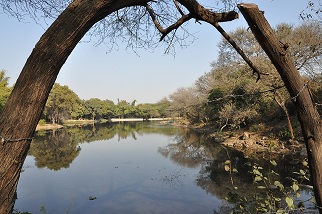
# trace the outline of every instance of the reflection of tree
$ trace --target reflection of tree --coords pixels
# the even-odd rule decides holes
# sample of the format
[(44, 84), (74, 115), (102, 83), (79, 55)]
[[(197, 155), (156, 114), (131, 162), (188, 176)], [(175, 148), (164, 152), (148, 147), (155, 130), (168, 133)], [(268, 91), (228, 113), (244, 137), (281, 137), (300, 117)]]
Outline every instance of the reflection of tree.
[(166, 157), (167, 157), (179, 164), (186, 167), (194, 168), (204, 163), (204, 161), (215, 156), (217, 151), (208, 149), (205, 144), (206, 136), (196, 133), (191, 130), (187, 129), (180, 129), (180, 134), (176, 136), (176, 143), (167, 145), (168, 146), (158, 149), (159, 153)]
[[(239, 196), (245, 196), (254, 195), (255, 191), (259, 192), (253, 184), (253, 176), (249, 173), (252, 169), (250, 165), (256, 163), (264, 168), (264, 174), (273, 169), (278, 175), (273, 178), (288, 186), (291, 184), (291, 177), (296, 177), (293, 171), (299, 171), (299, 164), (301, 160), (297, 160), (298, 157), (286, 156), (274, 156), (274, 160), (278, 163), (275, 167), (269, 161), (272, 157), (265, 154), (250, 158), (245, 158), (243, 153), (236, 150), (223, 147), (222, 145), (211, 140), (206, 139), (205, 136), (195, 133), (190, 130), (186, 130), (182, 129), (179, 136), (175, 138), (176, 143), (169, 144), (165, 147), (159, 148), (159, 153), (164, 156), (183, 166), (193, 168), (199, 166), (201, 168), (197, 179), (196, 180), (196, 184), (206, 191), (214, 195), (219, 198), (223, 199), (227, 196), (229, 189), (233, 189), (231, 178), (233, 181), (235, 186), (239, 188), (235, 190)], [(230, 173), (224, 170), (224, 164), (227, 159), (230, 159), (233, 168), (236, 168), (239, 172), (230, 174)]]
[(46, 139), (42, 139), (45, 137), (36, 138), (31, 145), (30, 151), (29, 153), (35, 157), (36, 162), (36, 166), (40, 168), (46, 167), (53, 170), (58, 170), (62, 168), (68, 168), (71, 163), (78, 155), (80, 151), (80, 147), (71, 140), (69, 135), (66, 130), (61, 130), (52, 133), (46, 136)]
[(143, 122), (137, 123), (117, 123), (95, 124), (77, 127), (77, 126), (58, 130), (51, 132), (37, 132), (35, 138), (32, 143), (28, 154), (34, 156), (36, 161), (36, 166), (41, 168), (46, 167), (53, 170), (59, 170), (62, 168), (68, 168), (72, 162), (79, 154), (81, 149), (78, 145), (85, 142), (89, 143), (94, 141), (107, 140), (111, 139), (117, 136), (119, 141), (130, 137), (136, 140), (138, 135), (142, 135), (150, 133), (160, 133), (168, 135), (174, 135), (176, 128), (169, 126), (156, 126), (151, 123)]
[(249, 172), (252, 170), (251, 166), (255, 163), (262, 167), (263, 167), (263, 173), (267, 175), (272, 170), (278, 174), (270, 175), (275, 177), (268, 178), (272, 181), (278, 180), (286, 186), (290, 186), (292, 182), (291, 178), (296, 179), (296, 175), (292, 172), (300, 170), (300, 160), (297, 160), (298, 157), (290, 156), (278, 157), (274, 157), (274, 160), (278, 163), (277, 166), (273, 166), (270, 162), (270, 157), (256, 157), (249, 159), (244, 157), (243, 153), (233, 150), (228, 150), (232, 166), (239, 171), (231, 174), (224, 170), (224, 163), (228, 158), (226, 150), (222, 150), (222, 152), (218, 154), (218, 159), (215, 159), (204, 164), (197, 180), (197, 185), (208, 192), (210, 192), (220, 198), (224, 199), (227, 195), (229, 189), (233, 189), (231, 179), (233, 180), (234, 184), (239, 189), (233, 190), (239, 194), (237, 195), (247, 197), (254, 194), (258, 190), (253, 182), (253, 175)]

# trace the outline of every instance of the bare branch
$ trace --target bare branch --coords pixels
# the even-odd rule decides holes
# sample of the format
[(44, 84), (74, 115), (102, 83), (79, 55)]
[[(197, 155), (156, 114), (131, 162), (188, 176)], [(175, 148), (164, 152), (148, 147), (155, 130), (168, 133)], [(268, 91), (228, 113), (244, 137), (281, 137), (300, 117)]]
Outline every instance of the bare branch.
[(175, 0), (174, 1), (174, 5), (175, 3), (176, 8), (181, 15), (184, 16), (185, 15), (183, 11), (181, 9), (177, 1)]
[(245, 61), (253, 70), (253, 74), (256, 73), (257, 75), (257, 82), (260, 78), (260, 75), (269, 75), (265, 73), (261, 73), (259, 70), (253, 63), (245, 54), (243, 51), (235, 42), (229, 35), (229, 34), (225, 32), (223, 28), (220, 26), (218, 22), (213, 25), (222, 35), (233, 47), (238, 53)]
[(178, 29), (181, 25), (192, 18), (193, 17), (189, 14), (184, 15), (173, 24), (168, 27), (164, 29), (160, 24), (157, 19), (153, 10), (147, 3), (145, 6), (149, 14), (152, 19), (154, 24), (159, 31), (162, 35), (160, 39), (161, 42), (164, 38), (166, 36), (173, 30), (174, 30)]

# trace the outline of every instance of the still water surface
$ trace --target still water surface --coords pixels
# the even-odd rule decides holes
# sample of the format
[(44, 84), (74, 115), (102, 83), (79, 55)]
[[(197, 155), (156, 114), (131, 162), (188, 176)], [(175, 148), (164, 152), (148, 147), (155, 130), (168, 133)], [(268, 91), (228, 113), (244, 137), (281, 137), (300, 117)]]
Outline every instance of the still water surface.
[(121, 124), (92, 126), (80, 128), (73, 128), (60, 130), (53, 133), (39, 133), (33, 142), (28, 156), (24, 165), (24, 171), (21, 175), (17, 191), (18, 199), (15, 205), (15, 209), (21, 212), (42, 213), (174, 213), (211, 213), (214, 208), (220, 204), (221, 200), (206, 192), (195, 183), (201, 167), (198, 161), (191, 163), (183, 157), (176, 157), (171, 154), (177, 155), (176, 151), (171, 152), (167, 146), (179, 143), (181, 130), (172, 126), (161, 126), (157, 124), (145, 123), (125, 124)]
[[(97, 124), (95, 126), (77, 127), (63, 129), (53, 132), (38, 132), (32, 143), (29, 153), (25, 162), (18, 186), (15, 208), (16, 212), (43, 213), (181, 213), (219, 213), (226, 203), (224, 199), (227, 194), (227, 188), (230, 184), (230, 177), (223, 169), (223, 164), (227, 158), (227, 149), (213, 142), (207, 142), (204, 136), (194, 133), (190, 130), (151, 122), (141, 122), (137, 123)], [(240, 165), (242, 170), (249, 171), (245, 167), (246, 159), (240, 154), (235, 151), (229, 151), (235, 165)], [(241, 183), (241, 191), (246, 195), (253, 178), (241, 175), (236, 180)]]

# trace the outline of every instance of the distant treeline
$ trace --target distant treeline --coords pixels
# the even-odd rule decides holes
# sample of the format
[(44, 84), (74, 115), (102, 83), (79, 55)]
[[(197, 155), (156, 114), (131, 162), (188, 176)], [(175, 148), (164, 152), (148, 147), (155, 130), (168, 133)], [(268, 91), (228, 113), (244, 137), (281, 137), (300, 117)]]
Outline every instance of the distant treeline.
[[(166, 98), (154, 104), (146, 103), (148, 104), (140, 104), (136, 105), (136, 99), (130, 103), (125, 100), (120, 100), (115, 104), (110, 100), (103, 100), (96, 98), (92, 98), (88, 100), (81, 100), (78, 95), (67, 86), (62, 86), (57, 83), (55, 83), (50, 93), (41, 119), (53, 123), (62, 123), (66, 120), (73, 119), (85, 119), (96, 120), (114, 118), (130, 118), (134, 117), (141, 118), (147, 118), (164, 117), (168, 116), (167, 111), (170, 103)], [(5, 71), (1, 70), (0, 73), (0, 112), (9, 96), (12, 89), (13, 88), (8, 86), (9, 77), (6, 77)]]

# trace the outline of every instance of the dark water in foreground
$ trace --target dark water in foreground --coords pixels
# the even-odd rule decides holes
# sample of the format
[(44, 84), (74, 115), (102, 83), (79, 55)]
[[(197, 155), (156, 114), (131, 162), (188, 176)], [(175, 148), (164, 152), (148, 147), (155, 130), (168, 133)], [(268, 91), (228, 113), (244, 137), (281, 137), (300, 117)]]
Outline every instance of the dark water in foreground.
[[(231, 185), (230, 175), (224, 170), (224, 163), (229, 157), (240, 170), (238, 176), (234, 178), (235, 184), (240, 186), (241, 194), (246, 194), (251, 191), (252, 179), (247, 172), (249, 169), (245, 163), (248, 161), (241, 153), (227, 149), (215, 142), (208, 142), (205, 137), (194, 133), (190, 130), (148, 122), (133, 123), (99, 124), (94, 126), (80, 127), (75, 127), (47, 133), (39, 131), (33, 141), (20, 178), (15, 207), (15, 212), (44, 213), (188, 213), (222, 213), (227, 205), (224, 199), (227, 195), (227, 190)], [(294, 159), (291, 164), (285, 159), (280, 166), (281, 177), (285, 177), (294, 170)], [(310, 191), (305, 190), (300, 194), (308, 197), (312, 195)], [(261, 162), (263, 166), (267, 162)]]

